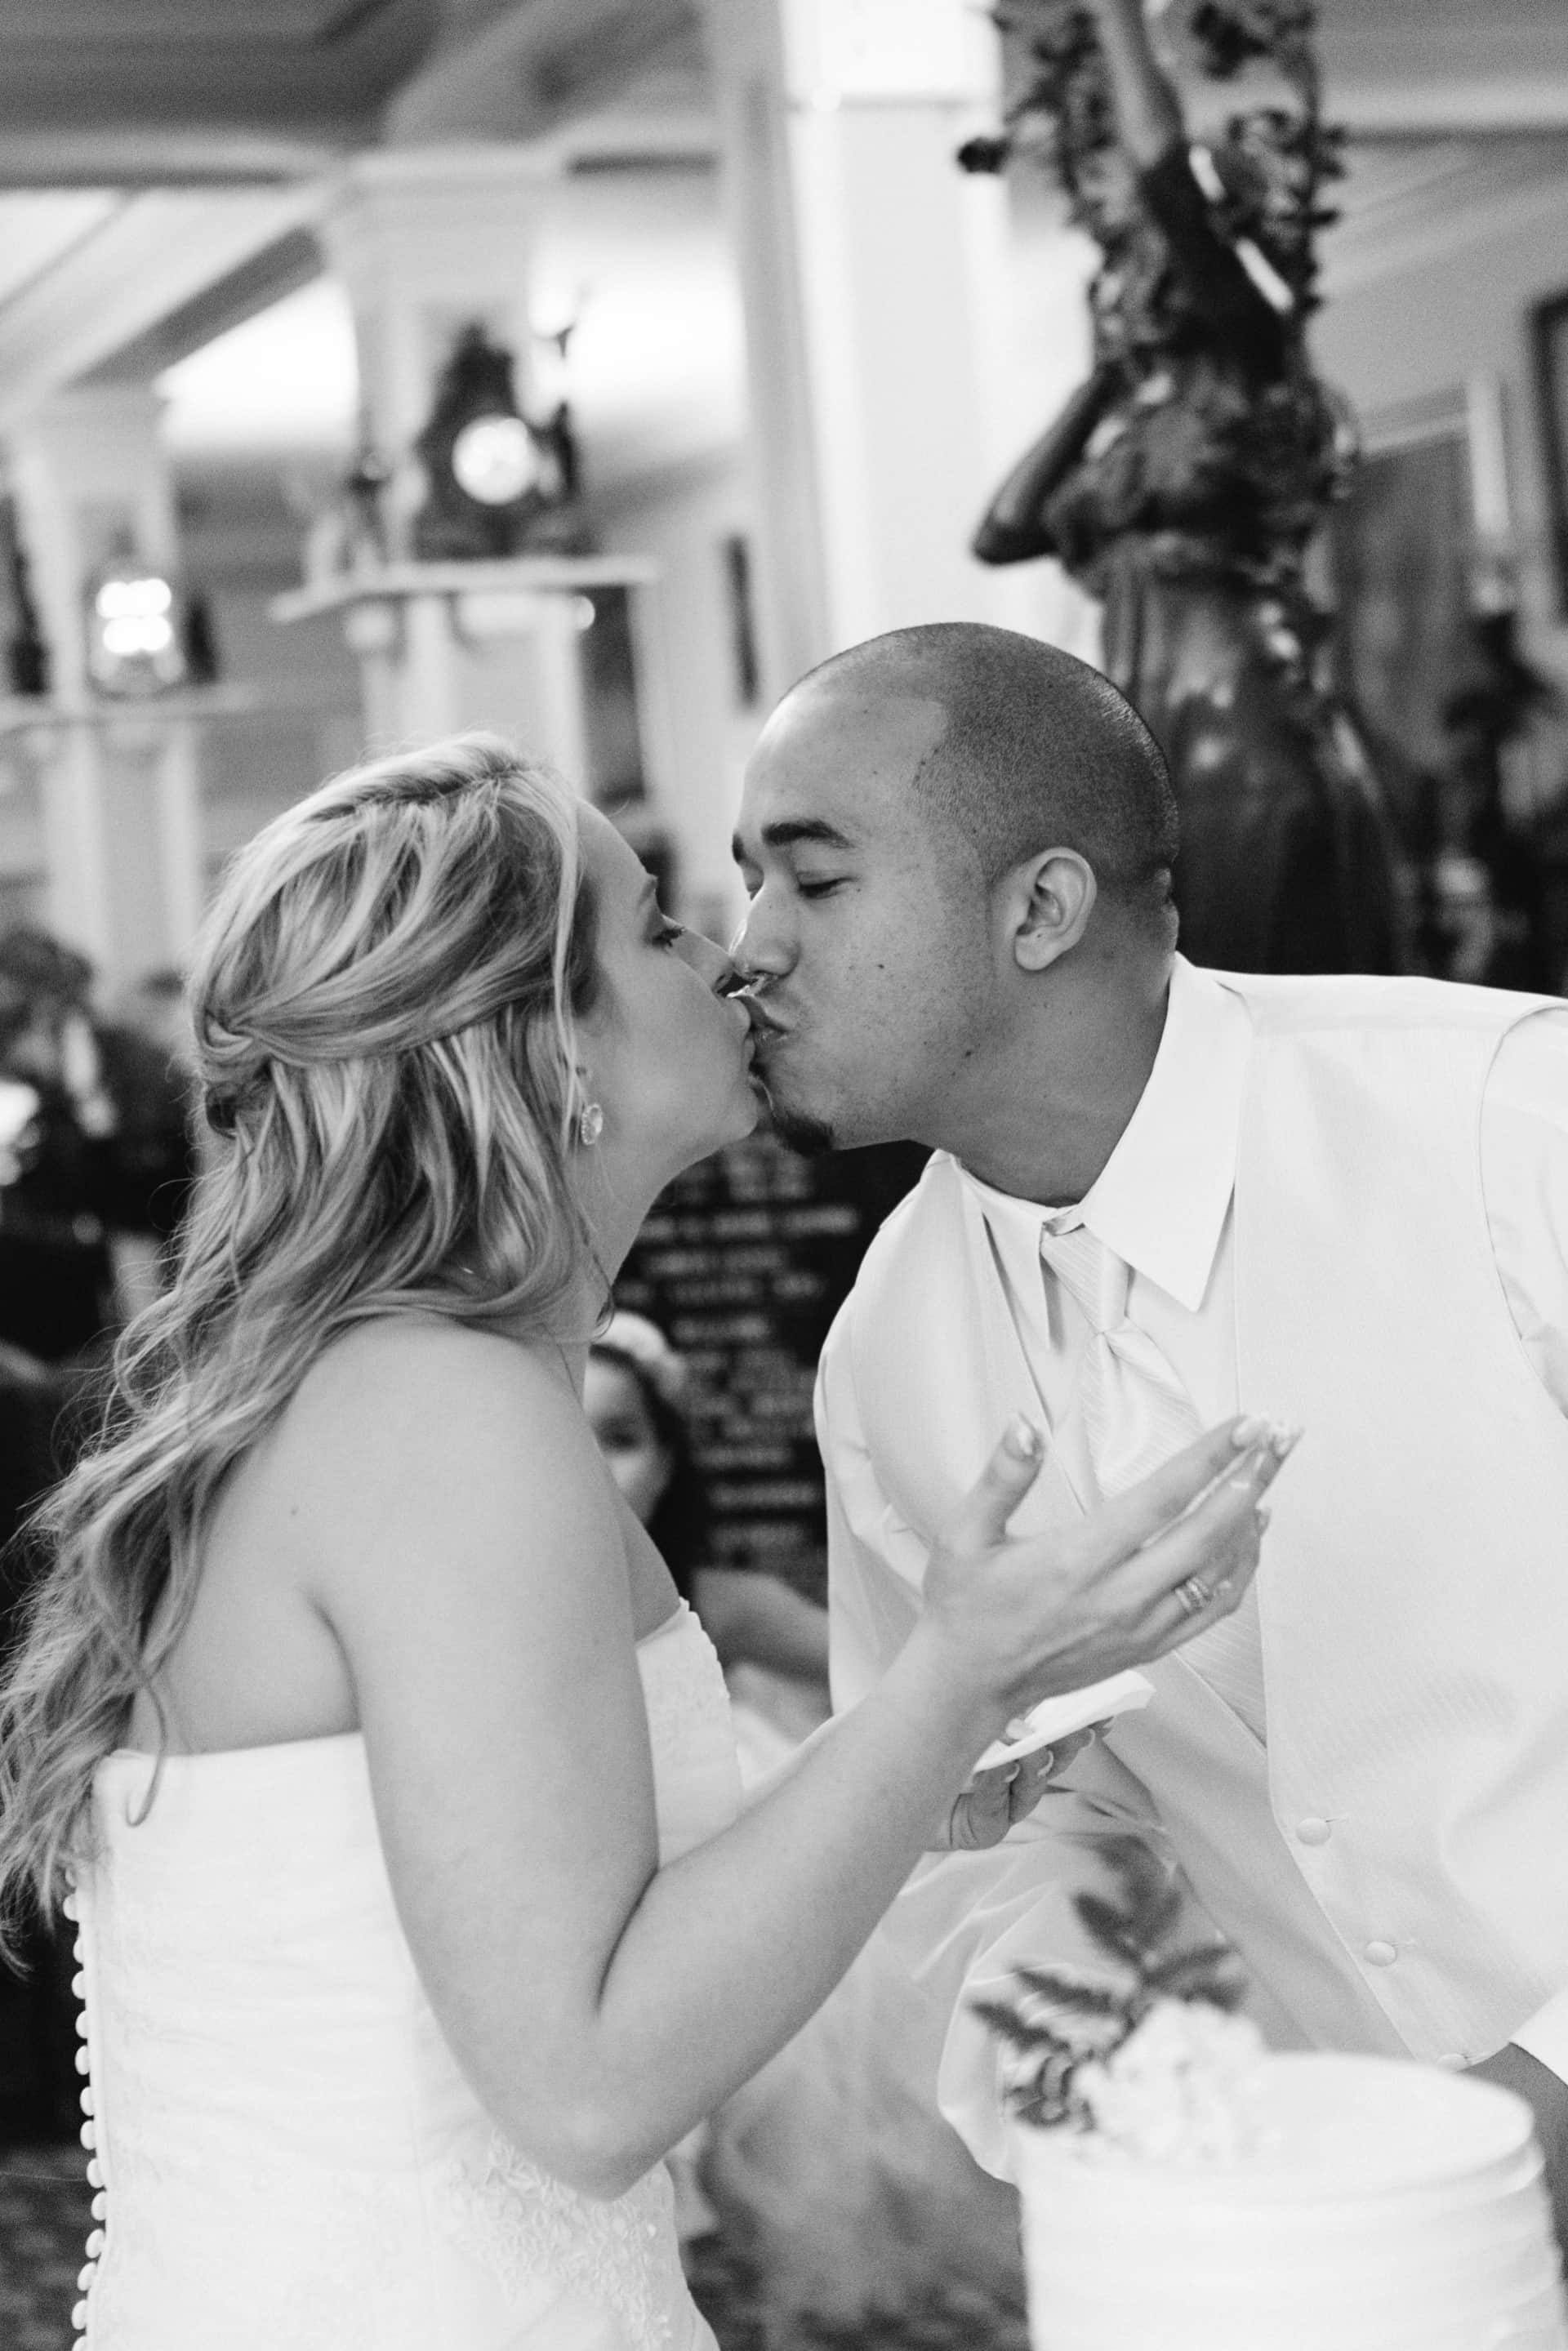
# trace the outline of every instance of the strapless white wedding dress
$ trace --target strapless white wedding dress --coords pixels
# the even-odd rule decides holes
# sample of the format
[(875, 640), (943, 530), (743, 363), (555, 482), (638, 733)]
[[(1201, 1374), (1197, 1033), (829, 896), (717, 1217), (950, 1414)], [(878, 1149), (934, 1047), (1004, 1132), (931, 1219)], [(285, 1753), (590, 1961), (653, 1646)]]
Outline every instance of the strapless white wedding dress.
[[(150, 1813), (133, 1826), (152, 1771), (149, 1757), (117, 1752), (100, 1767), (94, 1792), (101, 1855), (70, 1899), (78, 1928), (95, 2227), (75, 2318), (89, 2351), (717, 2351), (684, 2284), (663, 2165), (616, 2201), (593, 2201), (547, 2174), (496, 2129), (449, 2053), (417, 1978), (382, 1863), (362, 1739), (355, 1735), (168, 1760)], [(739, 1785), (726, 1689), (711, 1644), (685, 1606), (638, 1650), (653, 1750), (662, 1861), (674, 1858), (729, 1823), (738, 1809)]]

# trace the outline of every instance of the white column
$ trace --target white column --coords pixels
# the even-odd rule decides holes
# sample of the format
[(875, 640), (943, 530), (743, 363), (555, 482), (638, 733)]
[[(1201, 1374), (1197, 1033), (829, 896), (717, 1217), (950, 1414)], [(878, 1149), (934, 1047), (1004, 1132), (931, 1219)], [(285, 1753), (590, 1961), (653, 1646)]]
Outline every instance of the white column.
[(85, 952), (111, 986), (184, 957), (200, 916), (204, 883), (198, 754), (190, 720), (161, 716), (156, 705), (94, 707), (86, 673), (85, 585), (122, 529), (131, 532), (140, 557), (178, 580), (179, 559), (171, 475), (159, 437), (157, 396), (146, 382), (58, 393), (8, 437), (25, 542), (32, 560), (42, 628), (52, 655), (55, 722), (29, 739), (39, 771), (47, 872), (46, 920), (57, 934)]
[(37, 758), (45, 864), (44, 924), (49, 931), (87, 956), (100, 974), (116, 959), (116, 911), (105, 775), (99, 746), (85, 727), (76, 726), (32, 737), (27, 754)]
[(770, 687), (777, 693), (811, 662), (849, 643), (902, 624), (965, 618), (1009, 622), (1020, 609), (1017, 586), (968, 557), (967, 539), (1009, 457), (1007, 214), (1001, 185), (960, 172), (954, 152), (971, 130), (995, 125), (999, 76), (999, 46), (984, 11), (967, 0), (708, 0), (709, 37), (719, 96), (730, 206), (743, 277), (759, 540), (758, 587)]
[[(413, 444), (430, 414), (437, 381), (461, 328), (478, 321), (516, 357), (517, 395), (528, 405), (531, 345), (528, 275), (534, 226), (556, 171), (520, 146), (377, 150), (354, 159), (322, 226), (329, 263), (348, 289), (355, 318), (363, 407), (371, 435), (393, 469), (385, 501), (393, 556), (409, 557), (413, 521), (426, 494)], [(447, 596), (421, 596), (392, 608), (371, 606), (355, 613), (350, 638), (362, 660), (367, 746), (373, 751), (426, 742), (466, 726), (501, 725), (577, 780), (582, 774), (582, 728), (573, 693), (563, 690), (558, 648), (547, 632), (536, 629), (476, 644), (458, 641)]]
[(349, 293), (354, 314), (363, 403), (372, 434), (395, 470), (387, 498), (397, 554), (409, 553), (406, 533), (424, 492), (411, 444), (428, 417), (436, 379), (460, 328), (477, 320), (517, 356), (518, 392), (526, 398), (530, 351), (528, 283), (531, 239), (540, 201), (556, 174), (527, 150), (507, 145), (372, 150), (353, 159), (319, 232), (329, 266)]

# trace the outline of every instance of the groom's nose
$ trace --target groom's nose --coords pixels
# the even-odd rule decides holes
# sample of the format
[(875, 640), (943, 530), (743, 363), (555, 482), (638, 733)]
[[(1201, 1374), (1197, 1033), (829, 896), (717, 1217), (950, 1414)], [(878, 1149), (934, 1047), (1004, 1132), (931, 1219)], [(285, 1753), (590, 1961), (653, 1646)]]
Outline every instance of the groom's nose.
[(790, 958), (787, 945), (779, 934), (777, 925), (768, 923), (760, 893), (753, 901), (730, 943), (729, 955), (743, 980), (747, 982), (779, 976), (789, 967)]

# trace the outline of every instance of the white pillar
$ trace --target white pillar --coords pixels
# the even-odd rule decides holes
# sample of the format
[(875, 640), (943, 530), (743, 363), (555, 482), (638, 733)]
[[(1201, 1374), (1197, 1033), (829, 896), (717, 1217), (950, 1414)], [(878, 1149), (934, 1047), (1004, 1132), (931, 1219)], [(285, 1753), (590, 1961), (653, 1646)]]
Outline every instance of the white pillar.
[(759, 603), (772, 691), (833, 650), (888, 628), (946, 618), (1009, 622), (1020, 609), (1017, 586), (970, 559), (967, 541), (1008, 459), (1007, 201), (998, 183), (961, 173), (954, 152), (969, 131), (996, 123), (1000, 50), (984, 10), (968, 0), (709, 0), (708, 21), (746, 309), (753, 457), (758, 489)]
[[(528, 277), (533, 229), (557, 172), (521, 146), (374, 150), (355, 159), (321, 227), (328, 261), (347, 287), (355, 316), (363, 411), (376, 444), (392, 468), (385, 506), (393, 559), (409, 558), (413, 521), (425, 496), (425, 482), (412, 445), (428, 418), (439, 376), (461, 328), (476, 321), (516, 357), (518, 398), (528, 406), (531, 354)], [(562, 683), (558, 648), (549, 631), (536, 628), (470, 642), (458, 635), (450, 597), (434, 595), (355, 611), (350, 638), (361, 658), (366, 740), (373, 752), (426, 742), (468, 726), (499, 726), (580, 781), (583, 745), (580, 710)]]
[(371, 150), (353, 159), (319, 232), (329, 266), (349, 293), (354, 315), (363, 405), (371, 433), (394, 470), (387, 498), (396, 554), (408, 555), (407, 531), (423, 496), (423, 479), (410, 445), (428, 417), (436, 380), (460, 328), (477, 320), (517, 356), (518, 393), (526, 399), (530, 352), (528, 285), (531, 240), (541, 198), (556, 172), (520, 146), (476, 145), (457, 148)]
[(179, 559), (171, 473), (159, 438), (157, 397), (145, 382), (62, 392), (11, 433), (10, 452), (20, 517), (53, 669), (50, 722), (29, 736), (27, 757), (37, 761), (43, 808), (47, 925), (88, 955), (110, 986), (185, 957), (204, 896), (198, 759), (191, 719), (160, 714), (157, 705), (95, 705), (87, 679), (84, 589), (120, 531), (130, 531), (140, 557), (178, 580)]

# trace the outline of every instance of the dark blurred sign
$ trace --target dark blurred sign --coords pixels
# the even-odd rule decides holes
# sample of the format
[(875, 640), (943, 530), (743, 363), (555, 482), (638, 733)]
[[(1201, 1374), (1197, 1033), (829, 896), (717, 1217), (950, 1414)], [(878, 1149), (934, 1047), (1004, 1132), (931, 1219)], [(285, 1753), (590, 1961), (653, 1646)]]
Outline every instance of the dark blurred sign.
[(812, 1424), (812, 1393), (820, 1349), (879, 1224), (916, 1179), (927, 1154), (918, 1146), (895, 1144), (803, 1160), (764, 1132), (723, 1150), (677, 1179), (658, 1199), (616, 1284), (616, 1302), (657, 1322), (689, 1364), (693, 1453), (708, 1489), (713, 1566), (771, 1570), (818, 1601), (826, 1596), (823, 1481)]

